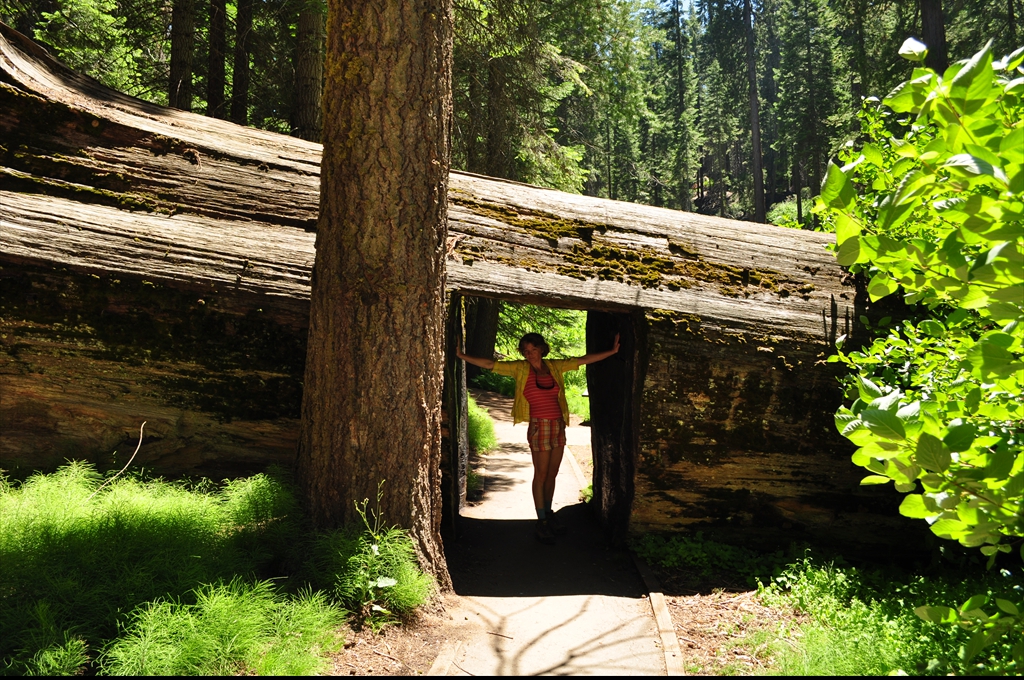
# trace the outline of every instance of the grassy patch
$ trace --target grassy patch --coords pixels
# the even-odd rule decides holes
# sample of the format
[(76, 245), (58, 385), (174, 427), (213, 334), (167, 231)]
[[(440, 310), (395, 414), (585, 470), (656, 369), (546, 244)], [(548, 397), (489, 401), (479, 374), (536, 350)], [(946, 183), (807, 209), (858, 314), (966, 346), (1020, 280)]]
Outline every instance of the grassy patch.
[[(744, 548), (706, 540), (701, 537), (651, 535), (635, 538), (631, 547), (658, 570), (668, 584), (681, 584), (685, 591), (712, 592), (716, 585), (756, 584), (758, 601), (774, 611), (790, 613), (770, 619), (766, 628), (732, 638), (728, 645), (744, 651), (752, 658), (767, 659), (767, 671), (777, 675), (883, 675), (894, 673), (934, 675), (991, 674), (1021, 674), (1020, 662), (1014, 660), (1012, 646), (1020, 641), (1019, 631), (1008, 635), (966, 663), (963, 658), (971, 633), (956, 626), (924, 622), (913, 610), (922, 605), (956, 605), (981, 592), (1009, 601), (1020, 601), (1024, 591), (1024, 579), (1021, 568), (990, 570), (971, 563), (911, 572), (888, 566), (852, 566), (839, 557), (825, 557), (808, 548), (764, 555)], [(718, 674), (730, 674), (729, 665), (718, 669)]]
[(471, 395), (468, 395), (468, 421), (467, 425), (469, 444), (470, 448), (477, 453), (484, 454), (494, 449), (497, 445), (497, 437), (495, 433), (493, 420), (489, 416), (487, 409), (479, 406)]
[[(423, 591), (421, 575), (405, 548), (390, 547), (409, 538), (366, 527), (316, 535), (304, 520), (287, 479), (281, 474), (263, 474), (218, 485), (206, 481), (190, 484), (122, 477), (99, 490), (102, 478), (89, 464), (72, 463), (51, 474), (36, 474), (19, 485), (0, 484), (0, 657), (9, 674), (69, 674), (86, 672), (193, 673), (315, 673), (349, 609), (361, 614), (364, 601), (349, 598), (335, 585), (359, 568), (374, 582), (373, 602), (391, 603), (389, 589)], [(375, 549), (400, 556), (385, 562), (363, 563), (353, 557)], [(386, 612), (391, 617), (409, 609), (401, 604)], [(417, 598), (397, 598), (405, 604)]]

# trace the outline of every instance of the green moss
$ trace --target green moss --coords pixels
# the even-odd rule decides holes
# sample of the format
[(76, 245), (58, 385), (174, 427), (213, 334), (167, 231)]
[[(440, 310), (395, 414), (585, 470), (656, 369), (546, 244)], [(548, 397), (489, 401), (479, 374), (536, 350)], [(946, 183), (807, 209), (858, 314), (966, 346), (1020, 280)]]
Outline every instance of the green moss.
[(450, 200), (455, 204), (468, 209), (475, 214), (515, 227), (530, 234), (547, 240), (553, 247), (557, 246), (560, 238), (575, 238), (590, 244), (595, 230), (602, 232), (607, 231), (608, 225), (589, 222), (577, 219), (569, 219), (541, 211), (527, 210), (517, 210), (505, 205), (481, 201), (476, 199), (466, 192), (453, 188), (449, 193)]

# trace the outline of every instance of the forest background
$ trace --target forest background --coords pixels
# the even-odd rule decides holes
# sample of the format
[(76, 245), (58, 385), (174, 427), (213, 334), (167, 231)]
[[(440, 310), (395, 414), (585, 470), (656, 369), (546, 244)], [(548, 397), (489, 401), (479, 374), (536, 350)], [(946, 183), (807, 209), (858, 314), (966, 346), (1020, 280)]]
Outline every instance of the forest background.
[[(828, 160), (859, 133), (857, 115), (863, 96), (881, 96), (910, 75), (912, 65), (897, 54), (907, 36), (925, 36), (933, 59), (951, 62), (972, 55), (991, 38), (995, 55), (1011, 51), (1017, 45), (1021, 10), (1019, 0), (691, 0), (458, 0), (455, 5), (453, 168), (572, 192), (788, 226), (814, 226), (806, 200), (818, 193)], [(319, 141), (326, 3), (319, 0), (0, 0), (0, 19), (42, 43), (61, 61), (109, 86), (148, 101)]]

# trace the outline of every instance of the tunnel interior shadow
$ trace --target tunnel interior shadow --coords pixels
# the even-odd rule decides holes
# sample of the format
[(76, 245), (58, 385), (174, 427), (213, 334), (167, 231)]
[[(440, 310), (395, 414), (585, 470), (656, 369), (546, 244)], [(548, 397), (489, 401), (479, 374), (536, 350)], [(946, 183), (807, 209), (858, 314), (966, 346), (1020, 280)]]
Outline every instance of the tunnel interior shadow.
[(568, 528), (567, 534), (558, 538), (554, 545), (541, 544), (534, 536), (535, 519), (506, 520), (459, 517), (459, 539), (446, 546), (446, 555), (455, 593), (466, 596), (518, 597), (574, 595), (603, 595), (619, 597), (640, 598), (647, 592), (627, 550), (610, 547), (598, 521), (586, 504), (579, 503), (558, 509), (557, 516)]

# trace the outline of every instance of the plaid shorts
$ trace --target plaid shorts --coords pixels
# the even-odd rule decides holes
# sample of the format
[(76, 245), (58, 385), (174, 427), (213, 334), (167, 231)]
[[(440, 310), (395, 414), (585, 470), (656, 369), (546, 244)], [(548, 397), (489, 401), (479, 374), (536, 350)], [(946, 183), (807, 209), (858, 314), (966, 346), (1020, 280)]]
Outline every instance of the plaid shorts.
[(532, 452), (551, 452), (555, 450), (564, 448), (566, 442), (565, 431), (565, 422), (561, 419), (556, 420), (542, 419), (531, 419), (528, 428), (527, 437)]

